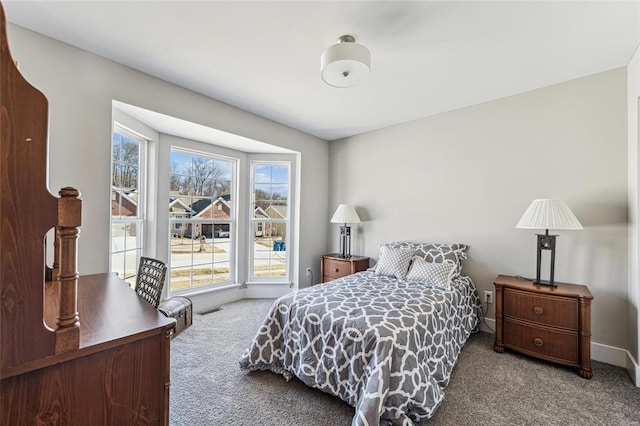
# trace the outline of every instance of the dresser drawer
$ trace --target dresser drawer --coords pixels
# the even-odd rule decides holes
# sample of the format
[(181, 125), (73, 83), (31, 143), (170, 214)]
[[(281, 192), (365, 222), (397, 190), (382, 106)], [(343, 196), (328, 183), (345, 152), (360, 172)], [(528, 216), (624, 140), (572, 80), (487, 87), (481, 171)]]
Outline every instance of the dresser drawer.
[(351, 274), (351, 263), (349, 262), (335, 260), (333, 259), (325, 258), (323, 271), (324, 277), (328, 277), (333, 279), (343, 277)]
[(518, 321), (514, 321), (504, 318), (504, 345), (529, 354), (570, 365), (577, 365), (579, 360), (578, 357), (578, 334), (576, 333), (553, 330), (546, 328), (532, 326)]
[(545, 295), (504, 288), (504, 313), (505, 317), (510, 317), (534, 322), (542, 324), (574, 330), (578, 330), (578, 301), (574, 298), (561, 297)]

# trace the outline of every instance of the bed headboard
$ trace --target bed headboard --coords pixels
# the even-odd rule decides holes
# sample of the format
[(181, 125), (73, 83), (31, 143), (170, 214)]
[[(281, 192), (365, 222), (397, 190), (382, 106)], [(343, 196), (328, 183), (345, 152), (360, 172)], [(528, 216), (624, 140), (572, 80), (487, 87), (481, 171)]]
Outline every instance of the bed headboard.
[[(78, 348), (80, 322), (77, 310), (77, 239), (81, 222), (81, 203), (78, 190), (64, 187), (56, 198), (47, 188), (48, 144), (48, 103), (46, 97), (23, 78), (10, 53), (7, 38), (7, 25), (4, 10), (0, 3), (0, 128), (0, 369), (3, 378), (7, 371), (49, 356)], [(46, 283), (46, 233), (55, 228), (54, 261), (50, 272), (53, 282)], [(54, 311), (53, 320), (47, 321), (45, 313)]]

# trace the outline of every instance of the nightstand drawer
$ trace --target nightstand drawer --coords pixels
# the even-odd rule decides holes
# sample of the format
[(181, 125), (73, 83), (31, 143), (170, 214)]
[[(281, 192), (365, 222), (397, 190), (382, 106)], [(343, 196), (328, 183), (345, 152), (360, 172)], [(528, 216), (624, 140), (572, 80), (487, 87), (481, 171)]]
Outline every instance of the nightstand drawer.
[(518, 321), (514, 321), (504, 318), (504, 345), (520, 351), (565, 364), (578, 365), (578, 337), (577, 333), (566, 332), (558, 331), (540, 327), (534, 327)]
[(324, 258), (324, 270), (323, 272), (325, 277), (329, 277), (333, 279), (343, 277), (347, 275), (351, 274), (351, 263), (349, 262), (334, 260), (335, 259)]
[(353, 256), (346, 258), (342, 257), (338, 254), (326, 254), (321, 257), (321, 279), (323, 283), (347, 276), (367, 269), (369, 265), (369, 258), (361, 256)]
[(578, 330), (578, 301), (574, 298), (558, 297), (546, 295), (538, 295), (533, 293), (504, 288), (504, 313), (505, 317), (509, 317), (536, 322), (537, 323), (574, 330)]

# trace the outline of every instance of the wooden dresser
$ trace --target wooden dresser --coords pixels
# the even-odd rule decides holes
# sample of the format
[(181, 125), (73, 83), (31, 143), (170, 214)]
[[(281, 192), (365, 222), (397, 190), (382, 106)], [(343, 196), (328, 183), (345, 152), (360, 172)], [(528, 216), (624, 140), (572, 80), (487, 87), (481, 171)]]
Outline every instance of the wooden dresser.
[[(82, 216), (82, 201), (78, 190), (66, 187), (56, 197), (47, 189), (48, 102), (46, 97), (23, 78), (9, 52), (4, 9), (0, 7), (0, 192), (0, 425), (57, 425), (61, 426), (124, 425), (167, 425), (169, 418), (169, 363), (170, 337), (175, 321), (162, 315), (113, 274), (79, 276), (77, 269), (77, 248)], [(47, 252), (52, 253), (53, 263), (46, 266)], [(64, 167), (73, 167), (75, 159), (68, 158)], [(45, 237), (53, 229), (48, 244)]]
[(577, 367), (579, 375), (588, 379), (592, 377), (590, 350), (590, 305), (593, 298), (587, 286), (557, 282), (557, 286), (535, 285), (532, 281), (512, 276), (499, 275), (494, 282), (496, 294), (495, 316), (496, 320), (496, 333), (494, 351), (502, 353), (505, 347), (531, 356), (565, 365)]
[[(0, 400), (0, 425), (42, 424), (71, 425), (167, 425), (169, 416), (170, 354), (170, 337), (175, 320), (163, 316), (113, 273), (81, 276), (78, 280), (78, 307), (80, 344), (78, 348), (2, 369)], [(54, 294), (59, 284), (55, 281), (45, 283), (45, 323), (51, 328), (55, 328), (57, 311)], [(11, 318), (3, 308), (2, 323)], [(8, 336), (3, 336), (3, 345), (13, 340)], [(15, 336), (15, 339), (25, 340), (25, 336)]]
[(344, 258), (336, 253), (323, 255), (321, 258), (321, 271), (322, 283), (326, 282), (349, 275), (366, 270), (369, 266), (369, 257), (355, 256)]

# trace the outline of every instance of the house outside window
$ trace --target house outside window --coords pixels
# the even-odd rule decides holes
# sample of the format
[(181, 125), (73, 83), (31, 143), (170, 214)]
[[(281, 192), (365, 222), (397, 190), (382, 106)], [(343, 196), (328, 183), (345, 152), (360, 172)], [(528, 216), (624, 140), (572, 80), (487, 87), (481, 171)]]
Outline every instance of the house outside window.
[(170, 191), (169, 198), (170, 248), (168, 281), (170, 293), (186, 293), (228, 283), (235, 282), (235, 260), (234, 256), (235, 236), (233, 232), (236, 212), (233, 198), (237, 160), (205, 153), (184, 150), (174, 147), (170, 155)]
[(252, 161), (251, 166), (251, 175), (252, 197), (251, 205), (252, 213), (251, 218), (252, 242), (250, 274), (252, 280), (284, 281), (288, 280), (290, 258), (288, 254), (290, 221), (290, 162), (280, 162)]
[(131, 284), (135, 284), (138, 264), (143, 248), (145, 209), (145, 190), (144, 155), (147, 141), (141, 137), (114, 123), (112, 143), (111, 192), (111, 215), (110, 238), (111, 245), (110, 256), (110, 271), (117, 273), (119, 277)]

